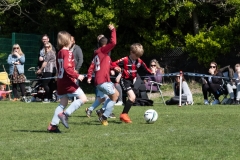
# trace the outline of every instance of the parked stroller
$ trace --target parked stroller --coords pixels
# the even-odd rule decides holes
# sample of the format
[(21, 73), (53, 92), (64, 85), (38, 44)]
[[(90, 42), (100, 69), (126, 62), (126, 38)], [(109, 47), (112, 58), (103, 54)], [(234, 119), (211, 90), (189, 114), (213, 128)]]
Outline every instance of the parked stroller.
[[(25, 81), (26, 85), (26, 94), (25, 96), (27, 97), (23, 100), (27, 103), (34, 102), (41, 102), (43, 101), (45, 92), (42, 86), (41, 76), (37, 76), (37, 78), (33, 80), (27, 80)], [(58, 99), (56, 91), (57, 90), (53, 91), (52, 96), (52, 102), (56, 102)], [(36, 72), (36, 67), (31, 67), (27, 70), (29, 71), (33, 71)]]

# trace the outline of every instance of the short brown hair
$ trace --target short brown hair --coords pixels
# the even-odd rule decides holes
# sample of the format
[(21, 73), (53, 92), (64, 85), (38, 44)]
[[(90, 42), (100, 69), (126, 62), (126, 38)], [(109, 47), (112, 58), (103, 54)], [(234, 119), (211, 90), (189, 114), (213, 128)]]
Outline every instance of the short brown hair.
[(135, 43), (131, 45), (130, 48), (130, 52), (131, 52), (137, 56), (137, 57), (141, 57), (143, 55), (144, 51), (143, 46), (139, 43)]

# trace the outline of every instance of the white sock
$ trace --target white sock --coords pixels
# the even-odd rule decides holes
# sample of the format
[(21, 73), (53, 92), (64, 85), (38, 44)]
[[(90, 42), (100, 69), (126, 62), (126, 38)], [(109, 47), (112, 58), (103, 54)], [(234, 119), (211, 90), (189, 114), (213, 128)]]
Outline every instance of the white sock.
[(75, 111), (79, 108), (80, 108), (80, 107), (83, 103), (81, 99), (76, 99), (78, 100), (73, 101), (70, 105), (65, 111), (65, 114), (69, 116)]
[(63, 105), (59, 104), (57, 108), (55, 110), (51, 123), (53, 125), (58, 125), (60, 121), (59, 117), (58, 119), (58, 114), (62, 112), (63, 112), (63, 111), (65, 107)]

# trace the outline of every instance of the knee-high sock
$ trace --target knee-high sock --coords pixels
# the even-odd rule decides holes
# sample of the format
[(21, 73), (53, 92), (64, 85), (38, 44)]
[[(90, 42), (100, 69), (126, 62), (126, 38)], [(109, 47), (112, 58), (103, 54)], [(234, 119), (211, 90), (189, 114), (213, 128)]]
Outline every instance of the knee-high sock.
[(92, 111), (96, 108), (101, 104), (99, 100), (99, 98), (97, 98), (94, 102), (88, 109)]
[(130, 110), (132, 105), (133, 105), (133, 102), (129, 100), (127, 100), (122, 113), (124, 113), (128, 114), (129, 110)]
[(76, 99), (78, 100), (73, 101), (70, 105), (65, 111), (65, 114), (69, 116), (75, 111), (79, 108), (80, 108), (80, 107), (83, 103), (81, 99)]
[(112, 113), (114, 105), (116, 104), (116, 102), (111, 100), (112, 99), (107, 99), (109, 100), (105, 101), (103, 108), (104, 106), (105, 108), (103, 115), (103, 117), (104, 115), (107, 119), (111, 113)]
[(55, 110), (51, 123), (53, 125), (58, 125), (60, 120), (58, 117), (58, 114), (62, 112), (63, 112), (63, 111), (65, 107), (63, 105), (59, 104), (57, 108)]

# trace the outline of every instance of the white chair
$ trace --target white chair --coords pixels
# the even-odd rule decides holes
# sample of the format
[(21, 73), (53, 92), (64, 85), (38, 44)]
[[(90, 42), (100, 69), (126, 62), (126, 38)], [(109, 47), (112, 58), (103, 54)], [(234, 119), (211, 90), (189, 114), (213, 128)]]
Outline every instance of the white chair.
[(162, 92), (160, 88), (162, 85), (162, 83), (160, 83), (153, 81), (148, 81), (151, 83), (150, 88), (150, 96), (151, 98), (152, 89), (153, 85), (156, 85), (160, 94), (161, 97), (164, 104), (166, 105), (165, 101), (163, 97)]

